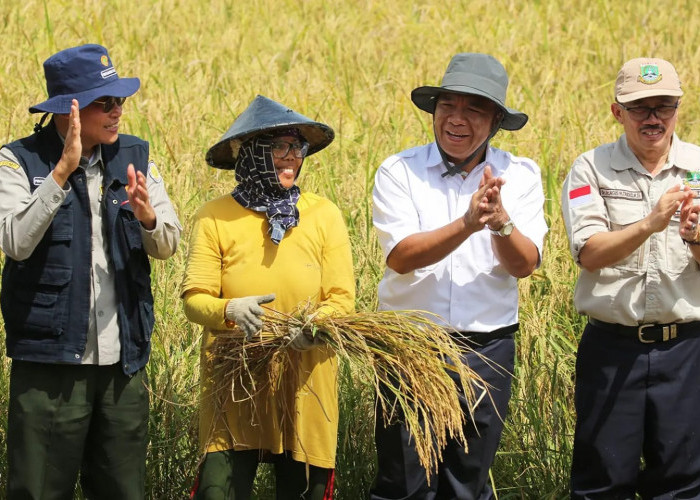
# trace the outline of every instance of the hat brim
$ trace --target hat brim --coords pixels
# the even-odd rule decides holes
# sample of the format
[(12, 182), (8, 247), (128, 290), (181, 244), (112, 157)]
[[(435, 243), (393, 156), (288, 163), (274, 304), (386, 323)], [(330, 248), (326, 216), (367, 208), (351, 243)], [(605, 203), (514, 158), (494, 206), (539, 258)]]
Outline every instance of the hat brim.
[(676, 91), (672, 90), (656, 89), (650, 89), (648, 90), (644, 90), (616, 97), (617, 101), (622, 104), (641, 99), (652, 97), (662, 96), (679, 97), (683, 95), (683, 91), (681, 90)]
[(137, 92), (140, 87), (140, 82), (139, 78), (119, 78), (99, 87), (68, 95), (60, 95), (54, 96), (44, 101), (29, 108), (29, 113), (35, 113), (46, 112), (56, 114), (69, 114), (71, 105), (73, 99), (77, 99), (79, 103), (79, 109), (82, 109), (90, 104), (96, 99), (107, 96), (112, 97), (129, 97)]
[(307, 123), (288, 123), (277, 125), (273, 127), (262, 127), (256, 130), (251, 130), (241, 135), (225, 138), (210, 148), (206, 155), (206, 161), (210, 166), (222, 169), (234, 169), (239, 150), (242, 144), (246, 141), (257, 135), (267, 133), (274, 134), (275, 130), (293, 128), (298, 129), (301, 134), (309, 144), (309, 148), (306, 157), (310, 156), (320, 151), (329, 145), (334, 139), (334, 131), (326, 125), (318, 122)]
[(475, 95), (483, 96), (494, 102), (504, 113), (504, 117), (501, 123), (500, 128), (507, 130), (518, 130), (525, 126), (528, 120), (528, 116), (524, 113), (502, 105), (497, 99), (485, 92), (476, 88), (465, 86), (451, 86), (445, 87), (424, 86), (414, 89), (411, 93), (411, 98), (413, 103), (420, 109), (431, 114), (434, 114), (438, 96), (443, 93), (449, 93)]

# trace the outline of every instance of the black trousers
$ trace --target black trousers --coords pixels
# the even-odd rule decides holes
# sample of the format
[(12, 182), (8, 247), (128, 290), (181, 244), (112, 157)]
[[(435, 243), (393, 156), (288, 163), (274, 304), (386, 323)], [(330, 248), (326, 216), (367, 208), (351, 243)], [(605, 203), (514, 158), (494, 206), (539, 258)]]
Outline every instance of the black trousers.
[(460, 395), (460, 405), (467, 418), (464, 433), (467, 438), (469, 452), (465, 453), (463, 447), (456, 440), (451, 440), (443, 452), (443, 458), (437, 473), (431, 474), (429, 486), (425, 470), (420, 464), (406, 427), (400, 423), (385, 426), (379, 413), (376, 418), (375, 435), (378, 463), (377, 477), (368, 497), (372, 500), (416, 500), (457, 499), (462, 500), (489, 499), (494, 497), (488, 478), (489, 469), (494, 459), (499, 443), (510, 397), (512, 374), (514, 363), (514, 341), (512, 335), (488, 342), (475, 350), (493, 363), (488, 364), (474, 353), (464, 353), (461, 361), (477, 372), (490, 386), (490, 395), (483, 398), (475, 409), (473, 421), (469, 416), (469, 408), (464, 396)]
[(572, 499), (633, 499), (638, 492), (644, 499), (700, 498), (700, 330), (672, 341), (645, 344), (589, 324), (585, 328), (578, 350), (576, 369), (575, 402), (577, 414), (571, 481)]

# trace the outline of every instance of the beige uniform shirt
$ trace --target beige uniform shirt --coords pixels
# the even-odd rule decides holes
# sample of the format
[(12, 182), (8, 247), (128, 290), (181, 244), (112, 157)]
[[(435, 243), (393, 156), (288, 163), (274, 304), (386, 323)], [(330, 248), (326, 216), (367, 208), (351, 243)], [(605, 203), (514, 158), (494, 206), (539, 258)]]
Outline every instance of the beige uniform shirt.
[[(623, 134), (617, 142), (603, 145), (578, 157), (565, 181), (562, 194), (562, 211), (573, 257), (578, 265), (580, 251), (591, 236), (599, 232), (620, 230), (648, 215), (664, 193), (673, 186), (682, 183), (700, 193), (700, 147), (681, 141), (674, 135), (667, 163), (655, 177), (651, 176), (632, 153), (627, 144), (626, 138)], [(607, 322), (629, 325), (649, 323), (667, 323), (700, 320), (700, 267), (680, 237), (679, 229), (680, 213), (676, 212), (665, 230), (651, 235), (646, 241), (626, 258), (612, 266), (593, 272), (582, 269), (575, 290), (574, 302), (579, 313)]]
[[(45, 179), (32, 179), (38, 186), (34, 193), (30, 193), (29, 180), (12, 152), (3, 147), (0, 151), (0, 248), (10, 257), (16, 260), (23, 260), (29, 257), (41, 239), (70, 190), (70, 184), (63, 190), (50, 175)], [(79, 168), (85, 169), (91, 212), (92, 244), (91, 301), (87, 345), (81, 361), (85, 364), (111, 365), (120, 361), (119, 327), (117, 320), (117, 302), (113, 271), (106, 236), (103, 231), (102, 216), (102, 198), (103, 164), (99, 146), (91, 159), (82, 159)], [(175, 253), (180, 238), (181, 226), (156, 167), (150, 162), (147, 183), (149, 198), (157, 217), (156, 227), (150, 232), (142, 227), (141, 232), (145, 250), (152, 257), (164, 259)]]

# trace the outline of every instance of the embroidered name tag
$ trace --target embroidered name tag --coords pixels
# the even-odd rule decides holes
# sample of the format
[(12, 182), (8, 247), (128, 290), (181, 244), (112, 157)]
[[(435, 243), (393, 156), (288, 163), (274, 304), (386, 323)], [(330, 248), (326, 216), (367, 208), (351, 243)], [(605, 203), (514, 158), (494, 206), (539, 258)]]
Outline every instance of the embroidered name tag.
[(601, 196), (605, 198), (611, 198), (631, 200), (642, 201), (642, 195), (641, 191), (629, 191), (617, 189), (605, 189), (601, 188), (600, 191)]

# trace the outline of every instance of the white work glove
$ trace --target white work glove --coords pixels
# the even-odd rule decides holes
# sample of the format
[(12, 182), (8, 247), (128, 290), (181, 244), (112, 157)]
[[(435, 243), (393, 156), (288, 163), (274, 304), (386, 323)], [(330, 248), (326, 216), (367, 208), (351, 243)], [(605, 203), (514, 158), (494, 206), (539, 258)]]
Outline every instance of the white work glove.
[(289, 327), (288, 333), (284, 338), (290, 347), (298, 351), (305, 351), (323, 343), (319, 335), (313, 337), (304, 333), (301, 327), (291, 326), (293, 327)]
[(269, 294), (260, 296), (250, 296), (232, 299), (226, 304), (225, 315), (226, 319), (234, 322), (246, 336), (246, 340), (250, 340), (253, 336), (261, 331), (263, 323), (260, 317), (264, 312), (260, 305), (272, 302), (275, 298), (275, 294)]

